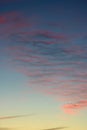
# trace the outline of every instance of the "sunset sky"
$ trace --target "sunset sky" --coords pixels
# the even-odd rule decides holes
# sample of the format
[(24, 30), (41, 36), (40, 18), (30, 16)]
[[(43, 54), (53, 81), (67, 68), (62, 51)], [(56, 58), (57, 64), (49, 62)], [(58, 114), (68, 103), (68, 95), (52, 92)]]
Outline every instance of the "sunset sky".
[(84, 0), (0, 0), (0, 130), (58, 130), (62, 129), (69, 130), (87, 130), (87, 2)]

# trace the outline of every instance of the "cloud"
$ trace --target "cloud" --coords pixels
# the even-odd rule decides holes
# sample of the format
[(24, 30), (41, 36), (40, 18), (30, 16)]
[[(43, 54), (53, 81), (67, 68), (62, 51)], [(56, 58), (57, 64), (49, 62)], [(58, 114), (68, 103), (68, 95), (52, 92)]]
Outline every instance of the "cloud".
[[(87, 104), (81, 102), (87, 100), (87, 49), (87, 45), (79, 42), (81, 38), (81, 36), (71, 38), (72, 36), (65, 33), (56, 32), (52, 30), (46, 29), (40, 29), (35, 22), (35, 18), (33, 22), (31, 17), (27, 18), (26, 15), (16, 11), (8, 13), (7, 13), (6, 13), (0, 16), (0, 25), (4, 24), (7, 26), (3, 28), (2, 27), (1, 36), (2, 38), (2, 36), (11, 43), (7, 47), (5, 51), (9, 54), (8, 60), (10, 64), (16, 64), (16, 71), (17, 71), (23, 74), (28, 77), (29, 77), (29, 84), (32, 83), (35, 91), (41, 92), (44, 94), (52, 96), (61, 101), (65, 104), (63, 108), (65, 110), (72, 111), (73, 109), (77, 109), (79, 110), (87, 107)], [(27, 31), (25, 31), (26, 29), (27, 27)], [(39, 87), (42, 86), (44, 87)]]
[(0, 117), (0, 120), (12, 119), (24, 117), (32, 116), (34, 114), (29, 114), (25, 115), (20, 115), (8, 116), (4, 116)]
[[(68, 102), (72, 102), (73, 104), (76, 102), (80, 102), (87, 99), (87, 73), (86, 69), (87, 63), (85, 59), (87, 51), (87, 49), (82, 44), (81, 46), (77, 45), (65, 45), (64, 43), (59, 45), (55, 44), (46, 44), (50, 42), (46, 40), (29, 40), (28, 38), (28, 44), (26, 44), (25, 40), (19, 40), (18, 45), (10, 46), (8, 49), (11, 54), (10, 57), (14, 63), (15, 63), (19, 66), (18, 67), (16, 70), (31, 78), (31, 82), (30, 80), (28, 81), (35, 85), (35, 91), (36, 90), (45, 94), (50, 95), (58, 99), (62, 99), (63, 102), (67, 101), (66, 105), (68, 105)], [(77, 107), (78, 110), (83, 108), (87, 107), (87, 105), (83, 105), (82, 107)], [(72, 108), (69, 108), (69, 110), (72, 110)], [(24, 43), (21, 45), (22, 41)], [(43, 88), (39, 86), (44, 86)]]
[(44, 129), (45, 130), (58, 130), (68, 128), (66, 127), (58, 127), (54, 128)]
[[(22, 32), (22, 30), (27, 28), (28, 29), (29, 29), (33, 27), (35, 23), (34, 24), (35, 20), (34, 18), (34, 21), (31, 17), (29, 18), (25, 17), (24, 13), (19, 11), (14, 10), (14, 11), (5, 12), (0, 14), (0, 30), (1, 28), (0, 34), (0, 38), (5, 38), (11, 41), (11, 40), (13, 37), (14, 36), (16, 39), (17, 34), (21, 34), (20, 35), (22, 34), (17, 32), (20, 32), (20, 29)], [(13, 35), (14, 33), (16, 35)]]
[(84, 109), (82, 108), (87, 107), (87, 100), (83, 100), (85, 101), (80, 101), (75, 103), (69, 104), (64, 105), (63, 107), (65, 112), (71, 114), (75, 113), (76, 111), (76, 109)]

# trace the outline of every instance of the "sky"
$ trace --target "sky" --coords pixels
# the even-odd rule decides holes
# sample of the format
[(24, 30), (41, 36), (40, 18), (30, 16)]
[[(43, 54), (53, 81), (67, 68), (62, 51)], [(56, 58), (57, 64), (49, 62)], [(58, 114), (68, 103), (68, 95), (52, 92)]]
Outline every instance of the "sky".
[(0, 130), (58, 130), (62, 129), (71, 130), (87, 130), (87, 66), (87, 7), (87, 2), (83, 0), (20, 0), (0, 0)]

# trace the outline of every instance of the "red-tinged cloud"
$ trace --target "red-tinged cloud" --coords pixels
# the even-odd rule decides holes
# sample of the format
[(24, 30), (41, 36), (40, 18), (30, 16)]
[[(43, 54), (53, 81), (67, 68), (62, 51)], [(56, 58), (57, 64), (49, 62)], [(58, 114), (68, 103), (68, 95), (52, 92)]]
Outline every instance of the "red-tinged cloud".
[(36, 36), (47, 38), (60, 39), (60, 40), (65, 39), (67, 39), (65, 38), (67, 37), (62, 34), (58, 34), (54, 32), (50, 31), (37, 31), (36, 34)]
[(0, 24), (5, 24), (7, 22), (5, 18), (6, 17), (0, 16)]
[(11, 11), (13, 12), (7, 12), (0, 15), (0, 24), (9, 24), (10, 22), (14, 22), (19, 19), (21, 19), (17, 17), (19, 17), (19, 12), (15, 11)]
[(82, 100), (84, 101), (80, 101), (76, 103), (68, 104), (64, 105), (63, 108), (66, 113), (73, 114), (75, 113), (77, 109), (82, 109), (87, 107), (87, 100)]
[(28, 29), (32, 28), (33, 27), (35, 23), (34, 22), (36, 21), (33, 20), (32, 22), (32, 17), (31, 19), (24, 16), (24, 14), (18, 11), (13, 11), (11, 12), (6, 12), (0, 15), (0, 26), (1, 24), (0, 28), (1, 32), (0, 30), (0, 37), (3, 38), (10, 40), (12, 39), (14, 34), (15, 34), (15, 37), (20, 31), (21, 29), (21, 31), (27, 28)]
[[(10, 12), (4, 13), (0, 15), (0, 25), (4, 25), (1, 28), (1, 33), (0, 33), (2, 37), (8, 36), (6, 37), (10, 40), (13, 40), (17, 42), (21, 42), (30, 43), (30, 42), (34, 43), (51, 44), (59, 43), (61, 42), (66, 43), (70, 40), (68, 36), (66, 34), (54, 32), (53, 31), (38, 29), (35, 30), (33, 27), (36, 26), (37, 28), (37, 23), (35, 22), (36, 20), (34, 17), (32, 20), (32, 17), (26, 17), (25, 14), (17, 11), (14, 11)], [(29, 31), (25, 32), (27, 31), (23, 31), (27, 29)], [(31, 29), (32, 27), (32, 31)]]

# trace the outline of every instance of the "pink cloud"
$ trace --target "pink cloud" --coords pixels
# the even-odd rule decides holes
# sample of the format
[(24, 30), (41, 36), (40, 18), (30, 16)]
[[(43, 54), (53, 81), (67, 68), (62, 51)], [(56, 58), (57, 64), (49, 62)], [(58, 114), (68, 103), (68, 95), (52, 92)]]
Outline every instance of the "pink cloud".
[[(25, 75), (25, 76), (32, 77), (32, 80), (30, 81), (29, 82), (35, 85), (35, 83), (37, 87), (36, 87), (33, 89), (44, 94), (52, 96), (58, 99), (63, 99), (64, 103), (65, 101), (67, 102), (69, 101), (74, 102), (71, 104), (67, 104), (63, 106), (65, 112), (73, 114), (74, 112), (75, 111), (87, 107), (87, 102), (83, 101), (86, 99), (87, 99), (87, 82), (85, 78), (87, 77), (87, 73), (85, 72), (84, 71), (83, 66), (84, 68), (84, 63), (82, 62), (69, 62), (68, 66), (64, 67), (64, 63), (63, 61), (58, 63), (56, 61), (55, 63), (51, 61), (46, 57), (42, 55), (37, 55), (38, 53), (38, 51), (34, 52), (32, 48), (23, 47), (25, 48), (20, 47), (12, 47), (8, 49), (12, 51), (12, 53), (14, 60), (20, 62), (22, 66), (20, 67), (19, 67), (17, 71), (19, 71)], [(43, 64), (47, 66), (48, 64), (48, 68), (43, 70), (42, 71), (41, 67)], [(30, 64), (34, 65), (34, 68), (29, 66), (31, 65)], [(29, 67), (24, 67), (25, 65), (26, 63), (28, 66)], [(58, 68), (53, 67), (56, 65), (58, 65)], [(38, 70), (36, 66), (37, 65), (39, 66)], [(83, 69), (79, 70), (79, 68), (80, 67)], [(44, 84), (44, 87), (39, 87), (39, 86), (43, 86)], [(73, 64), (75, 67), (72, 67)], [(76, 66), (79, 66), (78, 69)], [(73, 101), (77, 102), (78, 103), (74, 103), (75, 102)], [(65, 80), (63, 79), (64, 77), (65, 79)], [(34, 54), (35, 52), (35, 56)]]
[(66, 113), (73, 114), (76, 112), (76, 109), (82, 109), (87, 107), (87, 100), (82, 100), (84, 101), (80, 101), (76, 103), (68, 104), (64, 105), (63, 108)]
[(0, 33), (1, 37), (3, 37), (7, 39), (8, 37), (8, 40), (11, 40), (13, 35), (15, 36), (24, 29), (26, 28), (30, 28), (29, 29), (33, 27), (35, 23), (35, 20), (32, 20), (32, 17), (30, 21), (30, 18), (25, 17), (24, 13), (23, 13), (19, 11), (9, 11), (11, 12), (6, 12), (0, 15), (0, 25), (4, 25), (0, 27), (1, 31)]
[[(80, 109), (87, 107), (87, 102), (85, 101), (87, 98), (87, 68), (86, 70), (87, 63), (85, 59), (86, 59), (87, 49), (84, 45), (81, 45), (73, 43), (73, 45), (72, 45), (73, 39), (71, 39), (71, 36), (69, 36), (63, 33), (59, 33), (47, 30), (41, 29), (34, 29), (33, 26), (37, 27), (36, 26), (35, 22), (26, 18), (24, 14), (23, 16), (20, 12), (11, 12), (9, 13), (3, 14), (0, 18), (0, 24), (4, 24), (7, 26), (3, 28), (1, 28), (3, 37), (7, 36), (7, 39), (12, 42), (11, 43), (8, 47), (6, 51), (7, 51), (11, 60), (11, 62), (13, 61), (19, 67), (15, 69), (26, 76), (27, 76), (31, 79), (30, 83), (34, 84), (35, 88), (38, 92), (42, 92), (44, 94), (52, 96), (58, 99), (64, 99), (61, 101), (66, 102), (66, 104), (63, 108), (66, 111), (73, 113), (73, 110)], [(71, 104), (67, 104), (70, 100), (72, 102)], [(70, 39), (72, 42), (69, 42)], [(27, 31), (23, 31), (27, 29)], [(39, 86), (43, 86), (43, 88), (41, 87)], [(15, 43), (14, 45), (12, 44)], [(64, 43), (69, 43), (67, 44)]]
[[(68, 64), (65, 68), (63, 60), (62, 62), (61, 60), (57, 65), (57, 62), (55, 62), (55, 63), (51, 61), (46, 57), (42, 55), (37, 55), (38, 53), (38, 51), (34, 52), (32, 47), (30, 48), (18, 46), (19, 47), (12, 47), (8, 49), (11, 50), (11, 54), (13, 55), (14, 60), (20, 62), (22, 66), (18, 68), (17, 72), (18, 71), (24, 74), (25, 76), (32, 77), (32, 80), (30, 81), (29, 82), (35, 85), (36, 85), (34, 89), (36, 91), (40, 92), (49, 96), (49, 95), (56, 98), (60, 100), (63, 99), (62, 101), (66, 103), (63, 108), (65, 112), (69, 113), (70, 114), (74, 114), (74, 111), (84, 108), (86, 108), (87, 106), (87, 102), (84, 100), (87, 99), (87, 82), (85, 78), (87, 77), (87, 74), (85, 70), (84, 72), (84, 62), (72, 61), (68, 63)], [(47, 66), (48, 64), (48, 68), (43, 70), (42, 71), (41, 67), (43, 64)], [(70, 101), (73, 102), (72, 104), (66, 104)], [(30, 64), (34, 65), (34, 68), (29, 66), (31, 65)], [(57, 69), (53, 66), (58, 65)], [(36, 66), (37, 65), (39, 66), (38, 70)], [(27, 68), (25, 65), (26, 63), (28, 66)], [(79, 70), (79, 68), (80, 67), (83, 69)], [(43, 86), (44, 84), (44, 87), (40, 87), (38, 86)], [(73, 64), (74, 66), (74, 67), (72, 66)], [(63, 79), (64, 77), (65, 79), (65, 80)], [(73, 103), (75, 102), (77, 102), (77, 103)], [(38, 60), (38, 65), (37, 63)]]

